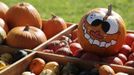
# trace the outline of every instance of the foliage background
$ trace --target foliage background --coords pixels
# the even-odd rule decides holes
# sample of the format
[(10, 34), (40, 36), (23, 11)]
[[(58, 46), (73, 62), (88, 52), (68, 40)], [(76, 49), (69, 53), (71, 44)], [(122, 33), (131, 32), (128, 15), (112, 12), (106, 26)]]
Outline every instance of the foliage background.
[(107, 8), (108, 4), (110, 4), (110, 2), (113, 6), (113, 10), (120, 14), (124, 20), (126, 24), (126, 28), (129, 29), (133, 29), (134, 31), (134, 0), (0, 0), (5, 3), (10, 7), (14, 5), (19, 2), (28, 2), (32, 4), (39, 12), (40, 14), (43, 19), (47, 19), (51, 18), (51, 14), (53, 13), (65, 19), (65, 21), (69, 22), (78, 23), (83, 15), (87, 12), (94, 8), (101, 8), (99, 7)]

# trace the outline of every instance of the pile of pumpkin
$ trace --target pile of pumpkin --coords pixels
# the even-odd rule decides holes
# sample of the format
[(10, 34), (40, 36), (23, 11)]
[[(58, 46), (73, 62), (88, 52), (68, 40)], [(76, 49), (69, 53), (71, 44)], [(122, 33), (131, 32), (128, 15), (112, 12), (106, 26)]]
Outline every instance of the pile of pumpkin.
[(37, 57), (38, 58), (34, 58), (30, 63), (28, 66), (28, 69), (21, 74), (24, 75), (128, 75), (127, 73), (119, 72), (115, 73), (114, 71), (110, 66), (106, 65), (102, 65), (95, 68), (96, 67), (89, 69), (83, 69), (77, 65), (71, 62), (67, 62), (66, 64), (62, 64), (55, 61), (53, 61), (45, 62), (47, 61), (41, 58)]
[(38, 11), (31, 4), (24, 2), (16, 4), (9, 8), (5, 3), (1, 2), (0, 3), (0, 35), (0, 43), (10, 45), (8, 46), (19, 48), (23, 48), (32, 49), (40, 44), (44, 42), (48, 39), (52, 37), (61, 31), (67, 28), (67, 25), (65, 21), (61, 18), (57, 16), (53, 15), (52, 14), (52, 18), (48, 20), (43, 20), (40, 15)]

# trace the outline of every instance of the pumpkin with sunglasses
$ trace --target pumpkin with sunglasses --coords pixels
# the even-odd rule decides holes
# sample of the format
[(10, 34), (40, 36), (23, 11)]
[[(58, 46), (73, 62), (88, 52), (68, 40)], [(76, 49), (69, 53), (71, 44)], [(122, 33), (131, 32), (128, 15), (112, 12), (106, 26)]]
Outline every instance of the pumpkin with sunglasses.
[(112, 7), (113, 6), (109, 5), (108, 9), (104, 8), (97, 8), (90, 11), (86, 14), (83, 17), (79, 23), (78, 30), (78, 40), (79, 42), (82, 46), (85, 51), (102, 56), (108, 56), (113, 55), (119, 52), (119, 50), (121, 47), (123, 45), (126, 33), (125, 23), (124, 22), (121, 16), (115, 12), (113, 10), (112, 12)]

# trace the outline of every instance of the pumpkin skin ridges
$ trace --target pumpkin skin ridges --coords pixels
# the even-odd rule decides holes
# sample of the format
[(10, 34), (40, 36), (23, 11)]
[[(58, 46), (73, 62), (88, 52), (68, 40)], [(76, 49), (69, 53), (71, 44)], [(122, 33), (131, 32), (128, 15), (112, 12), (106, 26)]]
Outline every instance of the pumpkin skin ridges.
[(6, 40), (6, 44), (13, 47), (19, 48), (23, 48), (32, 49), (42, 43), (46, 41), (47, 39), (44, 33), (42, 33), (44, 32), (39, 29), (35, 27), (31, 26), (30, 25), (28, 31), (24, 31), (25, 26), (18, 26), (20, 27), (16, 27), (11, 30), (8, 34)]
[(6, 14), (6, 20), (9, 26), (8, 25), (9, 29), (13, 29), (11, 28), (18, 26), (23, 26), (27, 24), (33, 26), (34, 26), (41, 29), (42, 27), (42, 23), (40, 15), (36, 9), (30, 4), (28, 3), (26, 3), (22, 2), (24, 3), (19, 3), (15, 5), (10, 8), (9, 9)]
[[(117, 18), (116, 18), (118, 21), (119, 25), (122, 25), (120, 26), (119, 27), (119, 33), (117, 34), (113, 34), (115, 35), (114, 38), (114, 39), (118, 41), (117, 42), (116, 46), (111, 46), (108, 48), (102, 48), (95, 46), (97, 45), (92, 45), (86, 40), (88, 39), (85, 39), (83, 32), (84, 34), (84, 32), (82, 28), (82, 25), (84, 22), (87, 24), (87, 22), (85, 22), (87, 15), (88, 16), (91, 12), (99, 12), (101, 9), (106, 10), (105, 8), (96, 8), (98, 9), (94, 9), (89, 12), (85, 15), (84, 15), (79, 23), (78, 30), (78, 40), (80, 44), (81, 44), (85, 51), (95, 54), (102, 56), (110, 56), (115, 54), (119, 52), (119, 50), (124, 42), (125, 37), (126, 33), (126, 29), (125, 24), (122, 18), (116, 13)], [(112, 38), (105, 38), (109, 40)], [(113, 39), (112, 35), (111, 36)]]
[(7, 10), (8, 12), (9, 7), (5, 4), (6, 3), (0, 2), (0, 18), (4, 19), (5, 21), (5, 17)]

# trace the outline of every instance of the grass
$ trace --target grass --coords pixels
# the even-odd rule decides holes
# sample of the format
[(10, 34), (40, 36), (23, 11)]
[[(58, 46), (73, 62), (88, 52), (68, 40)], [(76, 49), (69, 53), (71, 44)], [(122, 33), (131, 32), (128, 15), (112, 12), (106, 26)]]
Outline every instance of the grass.
[(47, 19), (51, 18), (51, 14), (53, 13), (65, 19), (65, 21), (69, 22), (78, 23), (83, 15), (87, 12), (94, 8), (98, 8), (102, 7), (107, 8), (108, 4), (110, 4), (110, 2), (113, 6), (113, 10), (120, 14), (124, 20), (126, 24), (126, 28), (129, 29), (133, 29), (134, 31), (134, 7), (133, 9), (134, 5), (134, 0), (0, 0), (5, 3), (10, 7), (11, 6), (12, 6), (17, 3), (20, 2), (24, 1), (27, 2), (31, 3), (39, 12), (42, 18)]

